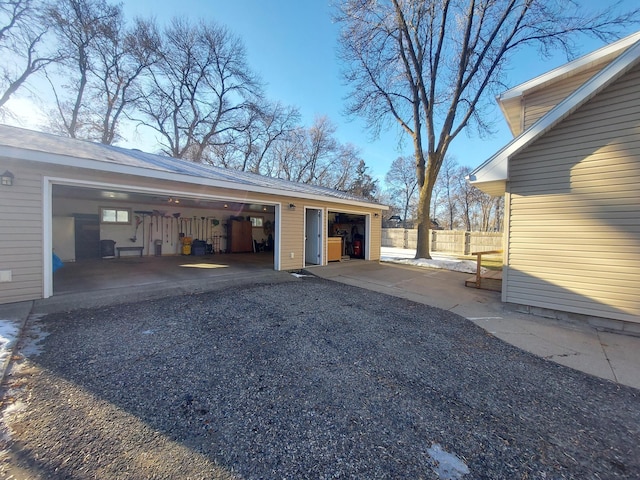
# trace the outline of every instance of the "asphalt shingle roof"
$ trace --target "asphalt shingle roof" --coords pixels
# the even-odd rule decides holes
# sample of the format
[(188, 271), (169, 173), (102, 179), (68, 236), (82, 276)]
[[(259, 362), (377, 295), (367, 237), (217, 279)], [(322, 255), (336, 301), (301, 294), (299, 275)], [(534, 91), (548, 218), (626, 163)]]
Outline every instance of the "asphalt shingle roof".
[(366, 199), (344, 192), (324, 187), (294, 182), (282, 179), (208, 165), (145, 152), (135, 149), (131, 149), (69, 138), (0, 124), (0, 147), (50, 154), (81, 160), (90, 160), (159, 172), (180, 174), (196, 179), (205, 179), (229, 183), (231, 188), (241, 189), (250, 191), (254, 188), (269, 188), (290, 193), (297, 196), (323, 196), (349, 202), (369, 203), (373, 206), (380, 205)]

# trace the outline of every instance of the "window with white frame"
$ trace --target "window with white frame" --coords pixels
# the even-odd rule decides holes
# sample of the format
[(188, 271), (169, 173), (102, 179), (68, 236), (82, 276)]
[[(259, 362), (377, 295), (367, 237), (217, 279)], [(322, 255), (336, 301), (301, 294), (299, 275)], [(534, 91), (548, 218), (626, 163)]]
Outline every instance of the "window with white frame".
[(254, 227), (263, 227), (264, 217), (261, 216), (257, 217), (251, 216), (250, 219), (253, 228)]
[(101, 207), (100, 211), (100, 215), (101, 223), (106, 224), (131, 224), (131, 210), (126, 208), (105, 207)]

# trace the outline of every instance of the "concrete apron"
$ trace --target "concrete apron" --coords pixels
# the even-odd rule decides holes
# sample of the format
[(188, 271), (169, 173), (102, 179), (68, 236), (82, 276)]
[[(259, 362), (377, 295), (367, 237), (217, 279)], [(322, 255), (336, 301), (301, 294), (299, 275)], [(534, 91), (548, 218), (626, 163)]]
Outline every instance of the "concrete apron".
[(332, 263), (327, 266), (308, 268), (308, 272), (320, 277), (407, 299), (453, 312), (467, 318), (502, 340), (538, 356), (601, 378), (640, 389), (640, 337), (635, 337), (599, 331), (585, 323), (573, 323), (535, 316), (519, 312), (507, 304), (502, 304), (500, 293), (465, 287), (464, 282), (470, 275), (451, 271), (375, 262), (351, 261)]
[(223, 254), (199, 256), (180, 256), (146, 257), (129, 256), (118, 259), (99, 259), (67, 264), (54, 274), (54, 297), (35, 301), (33, 310), (38, 313), (50, 313), (72, 308), (84, 308), (157, 298), (165, 296), (202, 292), (250, 282), (275, 281), (289, 278), (286, 272), (276, 272), (273, 268), (273, 255), (268, 253), (256, 254)]

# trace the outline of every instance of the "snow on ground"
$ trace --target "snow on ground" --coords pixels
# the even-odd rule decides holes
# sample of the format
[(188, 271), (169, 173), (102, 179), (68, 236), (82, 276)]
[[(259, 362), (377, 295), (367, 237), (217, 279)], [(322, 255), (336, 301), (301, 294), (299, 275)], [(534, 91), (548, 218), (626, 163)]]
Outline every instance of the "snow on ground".
[(435, 464), (434, 471), (441, 480), (458, 480), (470, 472), (469, 468), (467, 466), (460, 458), (455, 455), (445, 451), (440, 445), (435, 443), (427, 451), (429, 455)]
[(0, 369), (4, 364), (4, 363), (9, 357), (18, 336), (19, 330), (19, 326), (17, 320), (6, 320), (0, 318)]
[[(476, 262), (471, 260), (461, 260), (451, 255), (442, 254), (433, 252), (431, 253), (432, 259), (415, 259), (416, 249), (406, 249), (390, 247), (381, 247), (381, 262), (393, 263), (448, 270), (466, 273), (476, 274)], [(486, 268), (482, 268), (482, 273), (486, 272)]]

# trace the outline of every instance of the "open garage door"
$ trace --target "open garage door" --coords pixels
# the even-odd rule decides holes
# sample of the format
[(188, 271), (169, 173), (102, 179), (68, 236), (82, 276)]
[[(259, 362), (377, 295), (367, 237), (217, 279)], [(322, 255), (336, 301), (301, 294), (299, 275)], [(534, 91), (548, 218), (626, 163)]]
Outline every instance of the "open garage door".
[(65, 266), (52, 273), (52, 293), (115, 287), (128, 284), (155, 283), (166, 281), (178, 282), (196, 277), (201, 278), (233, 271), (233, 267), (275, 269), (274, 252), (276, 247), (273, 228), (277, 206), (213, 198), (143, 192), (122, 189), (92, 188), (79, 185), (53, 184), (51, 188), (51, 204), (50, 231), (53, 252)]
[[(328, 211), (328, 246), (329, 256), (328, 261), (348, 259), (363, 259), (368, 258), (369, 233), (369, 217), (366, 215), (344, 212)], [(337, 253), (338, 249), (340, 252), (339, 259)]]

